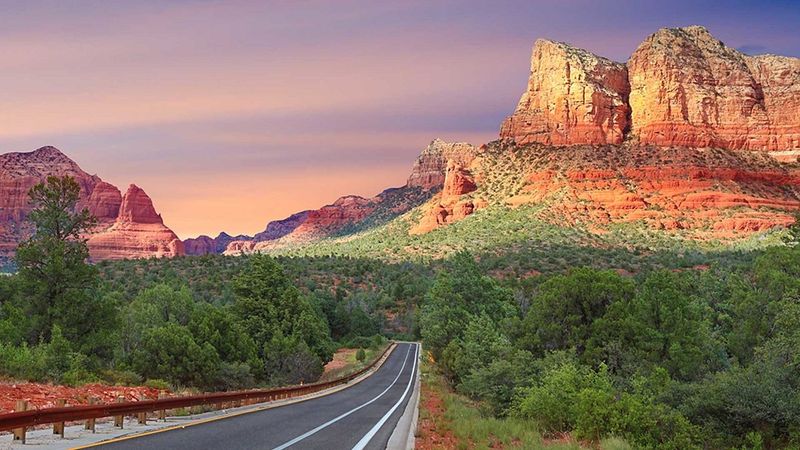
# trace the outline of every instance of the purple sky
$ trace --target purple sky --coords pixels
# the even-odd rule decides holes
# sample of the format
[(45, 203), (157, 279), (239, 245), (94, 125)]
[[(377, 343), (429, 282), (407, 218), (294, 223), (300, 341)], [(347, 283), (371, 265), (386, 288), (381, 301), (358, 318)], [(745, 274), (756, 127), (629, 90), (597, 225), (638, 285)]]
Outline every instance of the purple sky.
[(800, 57), (800, 2), (729, 1), (656, 1), (415, 1), (111, 1), (0, 1), (0, 151), (29, 151), (47, 144), (60, 148), (84, 168), (123, 188), (134, 181), (149, 193), (168, 224), (182, 237), (222, 232), (252, 234), (263, 229), (266, 222), (303, 209), (318, 207), (346, 194), (374, 195), (385, 187), (402, 185), (416, 155), (435, 137), (481, 143), (494, 138), (502, 118), (512, 111), (526, 84), (531, 44), (540, 37), (564, 41), (622, 62), (648, 34), (663, 26), (705, 25), (725, 43), (749, 53), (775, 53)]

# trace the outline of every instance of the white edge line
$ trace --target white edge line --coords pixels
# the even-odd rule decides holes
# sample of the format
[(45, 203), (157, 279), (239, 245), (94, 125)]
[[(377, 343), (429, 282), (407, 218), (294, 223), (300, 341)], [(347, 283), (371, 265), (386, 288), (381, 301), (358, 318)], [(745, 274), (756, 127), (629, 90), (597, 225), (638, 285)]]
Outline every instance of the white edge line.
[(414, 375), (416, 370), (419, 346), (416, 343), (415, 348), (415, 353), (414, 362), (410, 378), (405, 390), (402, 396), (388, 412), (383, 416), (379, 422), (374, 425), (364, 437), (354, 446), (352, 450), (363, 450), (370, 441), (383, 425), (402, 403), (406, 397), (411, 386), (415, 379)]
[(379, 395), (357, 407), (352, 409), (329, 421), (273, 449), (274, 450), (283, 450), (305, 439), (336, 422), (365, 407), (374, 402), (384, 395), (397, 381), (402, 373), (408, 358), (412, 346), (409, 346), (401, 368), (393, 382), (382, 392)]

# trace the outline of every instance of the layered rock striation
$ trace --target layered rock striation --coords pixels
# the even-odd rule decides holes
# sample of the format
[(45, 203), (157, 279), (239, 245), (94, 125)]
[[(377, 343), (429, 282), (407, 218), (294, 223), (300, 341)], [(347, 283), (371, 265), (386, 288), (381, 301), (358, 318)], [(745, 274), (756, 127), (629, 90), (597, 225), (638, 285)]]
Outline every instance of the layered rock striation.
[(415, 161), (407, 181), (406, 187), (417, 187), (428, 190), (441, 188), (445, 180), (446, 170), (450, 162), (454, 162), (463, 167), (468, 167), (477, 154), (476, 148), (471, 144), (462, 142), (456, 143), (449, 143), (437, 138), (432, 141), (421, 153)]
[(618, 144), (622, 142), (629, 125), (629, 114), (628, 97), (630, 90), (626, 66), (563, 43), (540, 39), (534, 44), (531, 61), (531, 71), (527, 89), (523, 94), (514, 113), (503, 122), (500, 133), (501, 138), (510, 138), (521, 144), (535, 142), (552, 145), (597, 144)]
[(694, 26), (677, 29), (662, 29), (647, 38), (635, 51), (628, 62), (631, 90), (630, 94), (632, 133), (641, 143), (662, 146), (715, 147), (737, 150), (772, 151), (800, 149), (800, 59), (769, 56), (750, 57), (728, 47), (714, 37), (703, 27)]
[(183, 243), (172, 230), (165, 226), (161, 217), (156, 211), (149, 196), (139, 187), (132, 184), (123, 196), (121, 202), (118, 215), (114, 223), (109, 227), (90, 235), (88, 241), (91, 260), (124, 259), (155, 257), (171, 257), (185, 254)]
[(503, 122), (499, 137), (512, 139), (519, 144), (536, 143), (560, 146), (591, 144), (619, 144), (629, 138), (640, 145), (671, 146), (699, 148), (710, 147), (769, 152), (779, 159), (796, 159), (800, 146), (800, 59), (770, 55), (748, 56), (723, 44), (702, 27), (664, 28), (648, 37), (635, 51), (625, 66), (564, 44), (543, 40), (537, 41), (533, 50), (529, 83), (514, 113)]
[[(182, 254), (182, 246), (174, 233), (165, 226), (144, 191), (134, 186), (123, 196), (119, 189), (95, 175), (90, 175), (84, 171), (73, 161), (56, 148), (47, 146), (31, 152), (14, 152), (0, 155), (0, 259), (8, 260), (12, 257), (18, 243), (31, 235), (33, 229), (27, 218), (32, 209), (28, 197), (28, 192), (34, 185), (43, 181), (49, 176), (72, 176), (81, 188), (78, 208), (87, 208), (98, 220), (94, 233), (88, 237), (91, 256), (93, 260), (158, 256), (172, 256)], [(147, 225), (144, 230), (140, 225)]]

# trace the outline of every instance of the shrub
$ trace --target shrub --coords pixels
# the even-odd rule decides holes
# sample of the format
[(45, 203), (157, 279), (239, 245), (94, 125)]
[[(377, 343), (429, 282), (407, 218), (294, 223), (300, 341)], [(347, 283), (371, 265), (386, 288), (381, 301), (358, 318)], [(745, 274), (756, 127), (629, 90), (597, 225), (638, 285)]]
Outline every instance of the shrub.
[(7, 345), (0, 343), (0, 372), (8, 375), (12, 377), (32, 381), (43, 381), (46, 377), (48, 370), (47, 359), (43, 346), (29, 347), (24, 343), (20, 346)]
[(64, 384), (70, 386), (81, 386), (90, 383), (99, 381), (98, 377), (87, 369), (88, 358), (86, 356), (79, 353), (74, 353), (71, 357), (69, 369), (62, 374), (60, 381)]
[(149, 379), (145, 381), (144, 386), (154, 389), (163, 390), (170, 390), (170, 385), (167, 381), (160, 379)]
[(123, 370), (107, 369), (99, 372), (100, 379), (106, 383), (115, 385), (132, 386), (140, 385), (142, 381), (142, 377), (138, 374), (129, 370)]
[(362, 362), (366, 359), (366, 353), (364, 349), (363, 348), (359, 348), (355, 356), (357, 361)]
[(359, 336), (351, 339), (347, 342), (347, 347), (352, 348), (367, 348), (371, 346), (373, 342), (371, 338), (363, 336)]

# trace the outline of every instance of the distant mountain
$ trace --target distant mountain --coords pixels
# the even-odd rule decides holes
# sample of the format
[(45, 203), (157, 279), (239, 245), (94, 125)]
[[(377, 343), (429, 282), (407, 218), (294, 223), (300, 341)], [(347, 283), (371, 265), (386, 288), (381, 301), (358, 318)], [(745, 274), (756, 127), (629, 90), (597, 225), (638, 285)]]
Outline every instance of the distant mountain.
[[(480, 146), (433, 141), (419, 156), (405, 187), (386, 191), (371, 199), (348, 196), (318, 210), (302, 212), (271, 224), (258, 237), (231, 241), (224, 252), (277, 251), (288, 248), (303, 248), (312, 253), (346, 251), (377, 256), (398, 252), (440, 254), (443, 250), (432, 247), (437, 230), (481, 215), (461, 238), (467, 245), (508, 245), (534, 238), (523, 233), (529, 224), (519, 224), (519, 211), (528, 211), (531, 220), (566, 228), (577, 228), (599, 237), (624, 226), (700, 242), (727, 242), (791, 225), (800, 203), (800, 59), (770, 55), (748, 56), (723, 44), (702, 27), (663, 28), (647, 38), (624, 65), (563, 43), (538, 39), (533, 48), (529, 82), (514, 112), (501, 124), (499, 140)], [(476, 230), (478, 226), (506, 231), (510, 236)], [(513, 216), (514, 227), (497, 224)]]
[(85, 207), (98, 218), (98, 225), (88, 239), (91, 260), (171, 256), (184, 254), (183, 244), (171, 230), (164, 225), (161, 216), (156, 213), (151, 200), (143, 190), (132, 184), (123, 196), (118, 188), (104, 181), (100, 177), (86, 173), (73, 161), (56, 148), (47, 146), (31, 152), (15, 152), (0, 155), (0, 260), (6, 263), (12, 258), (18, 243), (32, 233), (32, 228), (26, 219), (32, 208), (28, 201), (28, 191), (36, 184), (43, 181), (49, 176), (61, 176), (68, 175), (76, 179), (81, 188), (81, 197), (78, 208)]

